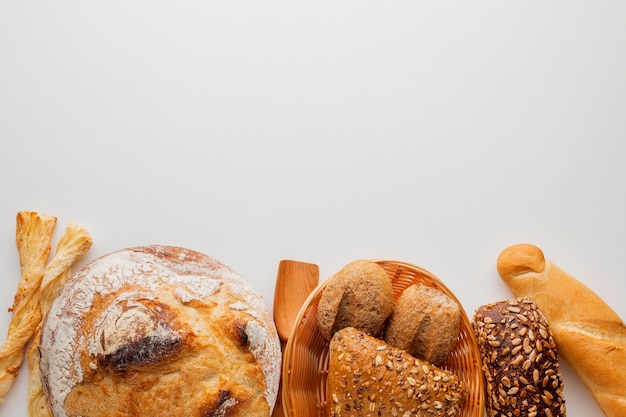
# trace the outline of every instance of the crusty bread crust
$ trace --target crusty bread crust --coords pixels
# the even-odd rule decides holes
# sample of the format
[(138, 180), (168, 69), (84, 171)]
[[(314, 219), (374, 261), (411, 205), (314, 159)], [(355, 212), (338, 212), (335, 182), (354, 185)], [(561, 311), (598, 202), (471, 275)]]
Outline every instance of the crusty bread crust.
[(503, 280), (517, 297), (528, 297), (533, 299), (548, 321), (561, 356), (566, 360), (591, 393), (604, 413), (610, 417), (626, 417), (626, 326), (620, 317), (596, 294), (592, 290), (545, 258), (543, 252), (538, 247), (528, 244), (519, 244), (507, 248), (498, 256), (497, 266), (499, 273)]
[(318, 326), (322, 335), (329, 341), (335, 332), (346, 327), (354, 327), (374, 336), (382, 336), (387, 320), (393, 311), (394, 295), (391, 281), (383, 268), (374, 262), (367, 260), (355, 260), (345, 266), (332, 277), (326, 285), (320, 298), (317, 315)]
[(457, 340), (460, 328), (461, 313), (460, 306), (453, 300), (445, 294), (438, 290), (424, 285), (417, 285), (413, 284), (405, 289), (397, 300), (385, 332), (384, 340), (389, 344), (395, 347), (406, 350), (414, 356), (420, 359), (425, 360), (435, 365), (443, 364), (454, 347)]
[(105, 417), (196, 415), (228, 416), (233, 415), (269, 415), (276, 399), (280, 370), (280, 346), (275, 327), (263, 301), (242, 278), (225, 265), (203, 254), (177, 247), (150, 246), (121, 250), (93, 261), (72, 277), (61, 290), (44, 323), (40, 347), (43, 386), (55, 417), (76, 416)]

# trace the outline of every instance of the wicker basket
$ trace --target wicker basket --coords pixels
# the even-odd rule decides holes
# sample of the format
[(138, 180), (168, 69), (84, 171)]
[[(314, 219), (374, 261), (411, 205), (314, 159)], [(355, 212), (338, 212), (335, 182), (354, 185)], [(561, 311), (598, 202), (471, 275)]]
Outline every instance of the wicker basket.
[[(323, 289), (332, 276), (310, 294), (295, 320), (295, 325), (285, 348), (282, 379), (283, 387), (282, 396), (285, 415), (289, 417), (324, 417), (329, 354), (328, 343), (321, 335), (318, 329), (316, 320), (317, 308)], [(463, 417), (483, 417), (485, 408), (484, 378), (481, 366), (481, 360), (476, 339), (465, 311), (461, 308), (461, 325), (457, 343), (448, 360), (442, 367), (457, 374), (467, 384), (469, 394), (458, 416)], [(459, 302), (447, 287), (435, 276), (422, 268), (407, 263), (391, 260), (373, 260), (385, 269), (392, 281), (396, 300), (403, 290), (414, 283), (434, 287)]]

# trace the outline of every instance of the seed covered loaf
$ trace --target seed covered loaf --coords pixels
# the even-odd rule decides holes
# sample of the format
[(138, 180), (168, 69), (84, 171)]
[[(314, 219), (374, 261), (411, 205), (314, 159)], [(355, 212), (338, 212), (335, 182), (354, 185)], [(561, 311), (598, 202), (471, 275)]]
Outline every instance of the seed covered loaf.
[(442, 416), (451, 417), (458, 413), (467, 396), (466, 384), (456, 375), (413, 357), (408, 352), (391, 346), (383, 341), (355, 328), (347, 327), (336, 332), (330, 342), (329, 349), (328, 382), (328, 399), (326, 405), (326, 415), (330, 417), (348, 416), (361, 417), (371, 416), (390, 417), (404, 416), (409, 417)]
[(548, 321), (560, 354), (569, 364), (593, 396), (605, 415), (612, 417), (626, 417), (626, 327), (623, 321), (601, 298), (585, 285), (561, 269), (545, 257), (540, 248), (530, 244), (517, 244), (509, 247), (502, 251), (497, 260), (497, 269), (502, 279), (517, 297), (527, 297), (533, 299)]
[(566, 413), (563, 386), (556, 346), (547, 321), (532, 299), (519, 298), (514, 300), (506, 300), (482, 306), (477, 309), (472, 322), (481, 354), (486, 382), (487, 416), (565, 417)]
[(276, 399), (280, 373), (280, 345), (275, 327), (262, 299), (247, 282), (227, 266), (206, 255), (183, 248), (166, 246), (147, 246), (121, 250), (102, 257), (86, 265), (63, 286), (44, 321), (40, 344), (42, 383), (54, 417), (204, 416), (269, 416)]

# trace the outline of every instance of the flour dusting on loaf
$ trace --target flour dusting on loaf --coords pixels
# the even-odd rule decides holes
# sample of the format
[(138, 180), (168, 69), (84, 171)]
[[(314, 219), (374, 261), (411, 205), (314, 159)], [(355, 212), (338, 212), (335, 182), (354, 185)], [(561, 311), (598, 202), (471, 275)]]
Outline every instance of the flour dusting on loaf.
[(247, 282), (227, 266), (205, 255), (182, 248), (162, 246), (148, 246), (122, 250), (102, 257), (85, 266), (63, 288), (51, 308), (43, 327), (40, 350), (43, 385), (55, 417), (86, 415), (94, 416), (151, 415), (269, 415), (276, 399), (280, 374), (280, 346), (275, 327), (262, 299)]

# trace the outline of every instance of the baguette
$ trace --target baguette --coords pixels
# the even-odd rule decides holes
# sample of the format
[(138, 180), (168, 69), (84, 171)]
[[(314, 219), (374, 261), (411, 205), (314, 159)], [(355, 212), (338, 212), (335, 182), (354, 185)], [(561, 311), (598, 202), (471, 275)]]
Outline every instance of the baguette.
[(571, 367), (590, 392), (605, 415), (611, 417), (626, 416), (626, 326), (622, 320), (597, 294), (544, 257), (543, 253), (538, 247), (528, 244), (518, 244), (505, 249), (498, 257), (497, 268), (501, 277), (516, 297), (527, 297), (534, 300), (549, 324), (560, 355)]

